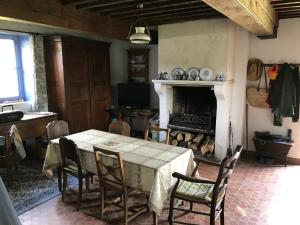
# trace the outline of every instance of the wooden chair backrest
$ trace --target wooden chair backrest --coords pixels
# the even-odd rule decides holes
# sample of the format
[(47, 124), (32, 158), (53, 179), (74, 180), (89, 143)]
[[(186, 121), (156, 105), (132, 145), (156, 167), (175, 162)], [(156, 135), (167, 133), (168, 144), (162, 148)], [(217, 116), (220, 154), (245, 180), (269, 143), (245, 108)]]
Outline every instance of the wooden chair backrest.
[(212, 198), (213, 203), (215, 205), (222, 194), (221, 198), (225, 196), (228, 185), (228, 182), (231, 175), (240, 156), (240, 154), (243, 148), (241, 145), (237, 145), (239, 146), (236, 146), (235, 150), (232, 156), (228, 156), (222, 160), (216, 182), (214, 186)]
[(152, 132), (156, 132), (158, 134), (158, 138), (160, 138), (160, 132), (165, 132), (166, 134), (166, 138), (164, 142), (166, 144), (171, 144), (169, 143), (170, 141), (170, 129), (168, 128), (162, 128), (154, 126), (153, 127), (150, 123), (147, 128), (146, 130), (145, 128), (144, 137), (145, 140), (156, 141), (149, 137), (150, 133), (152, 136)]
[(0, 136), (1, 144), (4, 148), (3, 151), (3, 155), (0, 155), (0, 168), (3, 168), (8, 166), (9, 164), (14, 165), (20, 161), (21, 159), (18, 154), (15, 146), (13, 140), (13, 134), (14, 133), (10, 132), (4, 136)]
[(130, 136), (131, 127), (130, 126), (128, 123), (121, 121), (114, 121), (109, 124), (109, 132), (112, 133), (113, 133), (126, 136)]
[[(119, 152), (116, 152), (99, 148), (99, 147), (94, 146), (94, 150), (95, 158), (97, 169), (99, 180), (100, 186), (109, 186), (113, 183), (118, 185), (123, 188), (122, 189), (123, 193), (126, 194), (127, 192), (127, 186), (125, 178), (125, 174), (124, 170), (123, 161), (121, 157)], [(108, 159), (110, 158), (111, 160)]]
[(58, 138), (64, 136), (69, 135), (69, 132), (68, 123), (62, 120), (55, 120), (47, 124), (46, 128), (47, 130), (48, 139), (50, 142), (50, 140)]
[(59, 144), (61, 152), (62, 164), (63, 167), (67, 166), (70, 164), (76, 165), (79, 173), (79, 175), (82, 175), (82, 169), (80, 159), (80, 155), (77, 146), (72, 140), (68, 139), (65, 137), (61, 137), (59, 140)]

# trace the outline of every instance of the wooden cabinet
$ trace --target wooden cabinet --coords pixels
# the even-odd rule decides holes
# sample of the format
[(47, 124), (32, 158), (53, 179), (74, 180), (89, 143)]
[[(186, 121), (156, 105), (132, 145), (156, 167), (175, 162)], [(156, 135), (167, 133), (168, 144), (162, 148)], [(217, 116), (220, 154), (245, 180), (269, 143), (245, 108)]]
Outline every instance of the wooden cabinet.
[(72, 37), (47, 37), (45, 40), (45, 54), (46, 62), (47, 84), (49, 107), (50, 111), (58, 112), (61, 119), (66, 120), (69, 124), (69, 128), (72, 133), (94, 128), (93, 129), (107, 130), (109, 119), (107, 111), (111, 106), (110, 74), (109, 51), (110, 43), (100, 42)]
[(148, 83), (149, 79), (149, 50), (151, 49), (143, 48), (145, 49), (139, 48), (133, 48), (127, 50), (128, 54), (128, 78), (129, 82), (144, 82)]

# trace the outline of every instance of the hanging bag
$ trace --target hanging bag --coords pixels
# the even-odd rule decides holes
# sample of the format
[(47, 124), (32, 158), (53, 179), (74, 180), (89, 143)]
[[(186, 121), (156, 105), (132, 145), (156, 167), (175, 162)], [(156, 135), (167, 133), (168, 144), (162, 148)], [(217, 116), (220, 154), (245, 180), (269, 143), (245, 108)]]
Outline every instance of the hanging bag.
[(261, 79), (262, 72), (264, 67), (263, 62), (259, 59), (249, 59), (247, 67), (247, 79), (250, 81), (256, 81)]
[(247, 100), (250, 105), (255, 107), (264, 108), (268, 108), (270, 107), (268, 103), (266, 102), (268, 94), (268, 90), (267, 81), (266, 70), (264, 66), (263, 68), (264, 72), (265, 88), (261, 88), (260, 85), (262, 77), (262, 75), (260, 78), (257, 87), (249, 87), (248, 86), (246, 96), (247, 94)]

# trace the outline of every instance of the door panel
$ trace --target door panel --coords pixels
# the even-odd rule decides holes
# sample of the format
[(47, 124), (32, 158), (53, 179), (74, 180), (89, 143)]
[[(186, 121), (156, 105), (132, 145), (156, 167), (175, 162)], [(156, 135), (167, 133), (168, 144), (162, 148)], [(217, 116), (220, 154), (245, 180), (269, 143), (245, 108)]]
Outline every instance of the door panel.
[(109, 66), (107, 56), (100, 56), (92, 55), (89, 59), (89, 70), (90, 84), (91, 106), (91, 114), (92, 118), (91, 119), (93, 128), (103, 130), (107, 130), (109, 119), (109, 115), (107, 111), (110, 106), (111, 90), (110, 92)]
[(72, 133), (86, 130), (91, 128), (91, 115), (89, 82), (88, 69), (88, 58), (84, 52), (71, 51), (69, 50), (64, 52), (64, 59), (66, 86), (68, 114), (68, 121), (70, 124), (70, 130)]

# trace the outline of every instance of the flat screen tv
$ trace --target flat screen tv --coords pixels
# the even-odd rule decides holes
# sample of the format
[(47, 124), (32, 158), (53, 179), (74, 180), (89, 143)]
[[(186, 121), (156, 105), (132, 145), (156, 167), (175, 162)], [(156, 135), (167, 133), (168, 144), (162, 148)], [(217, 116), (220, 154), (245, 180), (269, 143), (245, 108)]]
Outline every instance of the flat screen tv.
[(118, 95), (118, 105), (121, 106), (134, 107), (139, 108), (146, 107), (150, 107), (150, 85), (145, 83), (119, 83), (118, 86), (117, 91)]

